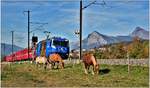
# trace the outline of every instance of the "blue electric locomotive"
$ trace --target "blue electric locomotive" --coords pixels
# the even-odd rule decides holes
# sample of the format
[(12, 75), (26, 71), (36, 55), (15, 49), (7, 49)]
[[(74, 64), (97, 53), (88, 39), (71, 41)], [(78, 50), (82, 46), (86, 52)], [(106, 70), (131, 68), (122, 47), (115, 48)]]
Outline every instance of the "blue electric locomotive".
[(36, 56), (41, 56), (42, 51), (44, 54), (44, 56), (48, 57), (50, 54), (56, 53), (60, 54), (60, 55), (63, 59), (67, 59), (69, 55), (69, 40), (65, 38), (57, 37), (52, 37), (52, 38), (41, 41), (37, 44), (36, 51)]

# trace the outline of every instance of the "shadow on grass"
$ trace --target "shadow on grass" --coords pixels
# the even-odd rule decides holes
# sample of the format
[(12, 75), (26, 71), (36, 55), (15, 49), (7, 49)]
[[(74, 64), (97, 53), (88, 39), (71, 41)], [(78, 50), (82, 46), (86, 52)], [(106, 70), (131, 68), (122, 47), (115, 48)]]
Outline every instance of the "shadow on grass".
[(67, 69), (65, 68), (73, 68), (73, 66), (71, 65), (67, 65), (63, 68)]
[[(64, 69), (67, 69), (72, 68), (74, 67), (70, 65), (66, 65), (65, 67), (64, 65)], [(57, 70), (61, 69), (59, 65), (58, 69), (57, 66), (53, 66), (55, 67), (50, 70)]]
[(102, 69), (100, 70), (99, 71), (100, 76), (101, 75), (108, 74), (110, 71), (110, 69)]

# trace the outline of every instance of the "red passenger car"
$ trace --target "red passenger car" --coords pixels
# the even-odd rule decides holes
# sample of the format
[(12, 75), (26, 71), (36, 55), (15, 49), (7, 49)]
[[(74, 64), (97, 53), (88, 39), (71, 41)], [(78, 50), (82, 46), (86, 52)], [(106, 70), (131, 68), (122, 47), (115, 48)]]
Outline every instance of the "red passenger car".
[(29, 51), (29, 59), (28, 56), (28, 49), (26, 47), (25, 49), (15, 52), (14, 53), (7, 56), (5, 56), (4, 60), (8, 62), (18, 61), (25, 60), (31, 60), (32, 56), (31, 48)]

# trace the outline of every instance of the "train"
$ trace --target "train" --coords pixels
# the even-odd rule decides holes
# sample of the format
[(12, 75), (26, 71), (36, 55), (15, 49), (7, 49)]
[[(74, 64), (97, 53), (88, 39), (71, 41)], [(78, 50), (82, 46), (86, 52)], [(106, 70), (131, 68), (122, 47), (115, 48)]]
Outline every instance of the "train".
[(47, 57), (48, 59), (48, 56), (54, 53), (58, 53), (63, 59), (67, 59), (69, 56), (69, 50), (70, 52), (69, 47), (69, 40), (65, 38), (57, 37), (52, 37), (51, 39), (47, 39), (39, 42), (37, 45), (36, 52), (36, 56), (42, 56), (42, 55)]
[(34, 56), (31, 47), (29, 50), (29, 59), (28, 56), (28, 48), (26, 48), (22, 50), (15, 52), (12, 54), (8, 55), (4, 57), (4, 61), (11, 62), (17, 61), (28, 60), (32, 60), (33, 56), (35, 57), (40, 56), (44, 56), (48, 58), (49, 56), (50, 55), (54, 53), (58, 53), (63, 59), (67, 59), (69, 56), (70, 47), (69, 46), (69, 40), (65, 38), (57, 37), (51, 37), (53, 38), (46, 39), (41, 41), (36, 44), (36, 48)]
[[(11, 54), (4, 57), (4, 61), (6, 61), (6, 62), (14, 62), (14, 61), (30, 60), (32, 58), (32, 50), (31, 49), (29, 49), (29, 58), (28, 58), (28, 48), (26, 48), (22, 50), (19, 50), (19, 51), (15, 52), (13, 54)], [(29, 58), (30, 58), (30, 59)]]

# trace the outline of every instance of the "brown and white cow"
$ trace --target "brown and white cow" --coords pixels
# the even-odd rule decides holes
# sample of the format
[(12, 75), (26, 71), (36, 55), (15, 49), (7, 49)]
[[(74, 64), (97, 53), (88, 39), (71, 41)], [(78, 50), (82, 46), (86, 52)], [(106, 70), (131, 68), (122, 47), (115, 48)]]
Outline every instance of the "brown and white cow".
[[(64, 66), (64, 62), (60, 55), (55, 53), (53, 54), (51, 54), (48, 59), (48, 62), (52, 64), (53, 67), (55, 64), (55, 63), (59, 63), (59, 64), (63, 70)], [(57, 67), (58, 69), (58, 64)]]

